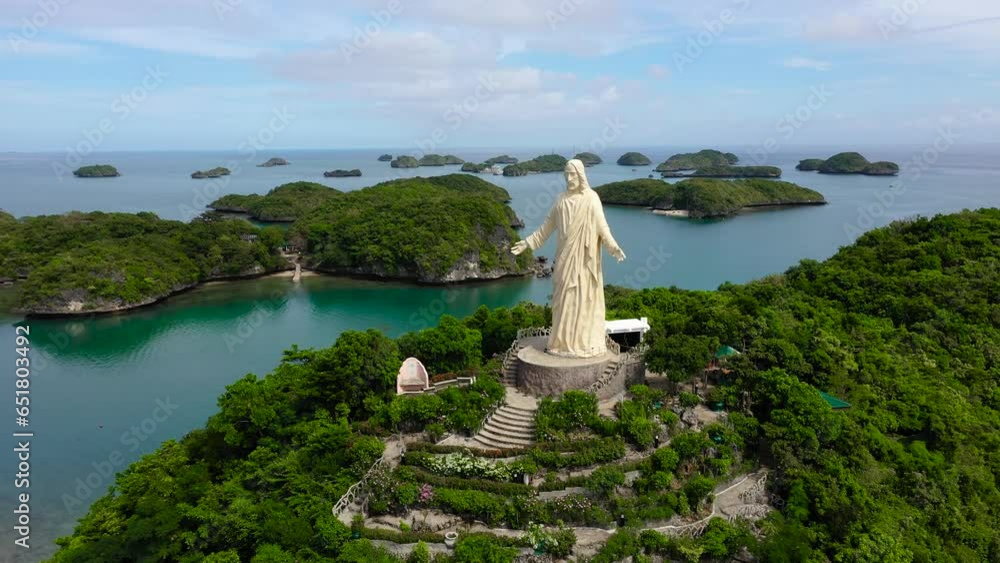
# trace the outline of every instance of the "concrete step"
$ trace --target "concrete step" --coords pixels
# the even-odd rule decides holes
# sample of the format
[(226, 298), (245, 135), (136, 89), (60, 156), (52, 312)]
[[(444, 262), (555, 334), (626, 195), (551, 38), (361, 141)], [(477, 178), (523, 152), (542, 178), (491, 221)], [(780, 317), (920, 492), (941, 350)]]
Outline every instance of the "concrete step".
[(495, 412), (516, 420), (522, 420), (526, 422), (534, 422), (536, 411), (529, 411), (510, 406), (511, 405), (505, 404), (498, 408)]
[(528, 421), (519, 418), (515, 418), (498, 411), (491, 418), (491, 423), (495, 422), (495, 424), (513, 428), (519, 428), (534, 432), (535, 425), (533, 421)]
[(512, 405), (508, 403), (502, 405), (499, 410), (504, 410), (512, 414), (516, 414), (525, 417), (533, 419), (537, 411), (537, 407), (533, 408), (528, 408)]
[(518, 437), (511, 437), (495, 433), (491, 431), (487, 428), (483, 428), (475, 437), (476, 441), (483, 443), (495, 448), (523, 448), (531, 446), (533, 440), (528, 438)]
[(482, 428), (495, 434), (516, 438), (534, 439), (535, 434), (535, 430), (531, 428), (516, 427), (504, 425), (503, 423), (492, 420)]
[(487, 435), (493, 438), (518, 442), (532, 442), (535, 436), (533, 432), (527, 432), (508, 429), (506, 428), (486, 425), (479, 433)]

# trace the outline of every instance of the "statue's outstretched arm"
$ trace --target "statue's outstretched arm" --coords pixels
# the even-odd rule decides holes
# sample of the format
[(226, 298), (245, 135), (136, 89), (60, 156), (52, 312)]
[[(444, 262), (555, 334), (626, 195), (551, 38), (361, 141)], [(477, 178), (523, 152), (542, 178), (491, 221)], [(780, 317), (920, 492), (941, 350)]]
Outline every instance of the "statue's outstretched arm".
[(597, 230), (602, 244), (608, 252), (620, 262), (626, 259), (625, 254), (614, 238), (607, 223), (605, 216), (603, 212), (603, 207), (598, 199), (595, 206), (595, 220), (597, 223)]
[(556, 223), (556, 205), (553, 205), (542, 224), (536, 231), (525, 239), (528, 245), (532, 250), (536, 250), (545, 244), (545, 243), (555, 229)]

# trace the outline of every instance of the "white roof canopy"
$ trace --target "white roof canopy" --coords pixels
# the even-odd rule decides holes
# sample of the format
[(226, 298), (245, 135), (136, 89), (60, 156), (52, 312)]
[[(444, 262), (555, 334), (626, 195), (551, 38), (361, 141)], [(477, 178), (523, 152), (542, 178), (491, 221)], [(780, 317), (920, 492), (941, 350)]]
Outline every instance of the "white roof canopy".
[(644, 334), (650, 330), (650, 326), (646, 317), (638, 319), (629, 319), (606, 321), (606, 332), (609, 334), (636, 333), (640, 333)]

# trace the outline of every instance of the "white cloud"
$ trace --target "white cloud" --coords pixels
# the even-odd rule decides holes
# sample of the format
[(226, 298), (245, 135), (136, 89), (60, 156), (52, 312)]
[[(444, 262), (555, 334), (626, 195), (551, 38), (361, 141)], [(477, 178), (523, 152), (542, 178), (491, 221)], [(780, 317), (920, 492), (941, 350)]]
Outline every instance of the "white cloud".
[(810, 69), (818, 71), (827, 71), (832, 67), (832, 63), (828, 61), (824, 61), (803, 57), (793, 57), (784, 60), (782, 64), (785, 68), (802, 69)]

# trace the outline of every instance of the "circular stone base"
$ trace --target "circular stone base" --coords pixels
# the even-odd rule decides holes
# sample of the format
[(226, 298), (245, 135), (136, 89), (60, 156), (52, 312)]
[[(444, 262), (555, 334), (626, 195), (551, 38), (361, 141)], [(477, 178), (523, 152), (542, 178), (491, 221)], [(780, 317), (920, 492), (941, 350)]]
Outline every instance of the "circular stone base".
[[(533, 337), (522, 340), (523, 347), (518, 353), (518, 388), (524, 392), (536, 396), (555, 396), (569, 390), (587, 390), (601, 378), (607, 368), (620, 357), (610, 352), (593, 358), (567, 358), (545, 354), (548, 337)], [(623, 390), (623, 385), (615, 386), (604, 387), (597, 395), (602, 399), (611, 397)]]

